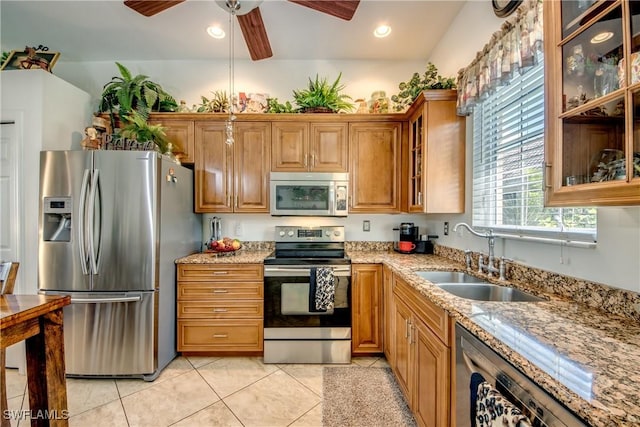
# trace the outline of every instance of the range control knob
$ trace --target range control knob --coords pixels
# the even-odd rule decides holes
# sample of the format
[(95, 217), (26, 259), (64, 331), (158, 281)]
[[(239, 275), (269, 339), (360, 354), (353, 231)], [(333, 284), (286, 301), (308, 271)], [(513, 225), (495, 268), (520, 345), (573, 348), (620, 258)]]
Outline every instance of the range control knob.
[(284, 235), (285, 237), (285, 233), (282, 229), (279, 233), (279, 236), (283, 237)]
[(287, 234), (289, 237), (293, 237), (294, 236), (294, 232), (293, 230), (289, 230), (287, 233)]
[(334, 236), (340, 236), (340, 234), (341, 234), (339, 230), (336, 230), (333, 232)]
[(328, 230), (326, 230), (325, 233), (326, 236), (330, 236), (331, 234), (332, 233)]

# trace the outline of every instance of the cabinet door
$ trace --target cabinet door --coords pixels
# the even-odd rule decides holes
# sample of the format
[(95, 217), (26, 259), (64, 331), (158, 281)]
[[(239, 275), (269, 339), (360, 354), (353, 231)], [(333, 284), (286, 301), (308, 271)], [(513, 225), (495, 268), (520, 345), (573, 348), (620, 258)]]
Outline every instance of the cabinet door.
[(313, 123), (310, 126), (310, 169), (317, 172), (348, 172), (348, 142), (347, 138), (348, 128), (348, 124), (335, 124)]
[(409, 308), (401, 301), (395, 298), (394, 303), (394, 312), (395, 334), (393, 338), (394, 342), (394, 357), (392, 367), (399, 385), (405, 396), (411, 408), (410, 382), (411, 378), (410, 376), (411, 348), (410, 339), (412, 317)]
[(423, 134), (424, 126), (424, 109), (420, 106), (412, 115), (409, 120), (409, 173), (408, 212), (424, 212), (424, 195), (425, 190), (423, 169), (424, 163), (424, 138)]
[(383, 352), (382, 343), (381, 316), (382, 312), (382, 266), (377, 264), (369, 265), (354, 265), (352, 267), (353, 276), (352, 295), (352, 354), (379, 353)]
[(225, 124), (221, 122), (215, 123), (197, 123), (195, 127), (196, 152), (195, 161), (195, 176), (196, 212), (232, 212), (231, 200), (232, 186), (232, 151), (233, 147), (226, 144)]
[(412, 332), (412, 344), (414, 352), (413, 371), (413, 412), (419, 424), (428, 427), (449, 427), (450, 383), (450, 349), (438, 339), (436, 335), (421, 321), (414, 317)]
[(159, 124), (166, 128), (165, 132), (168, 138), (171, 142), (173, 146), (173, 154), (184, 164), (194, 164), (194, 140), (195, 126), (193, 121), (189, 120), (150, 120), (150, 124)]
[(233, 206), (234, 212), (244, 212), (269, 213), (269, 173), (271, 162), (271, 124), (262, 122), (257, 123), (243, 122), (235, 124), (234, 163), (234, 201)]
[(351, 123), (349, 129), (350, 144), (349, 149), (350, 175), (350, 201), (349, 212), (356, 213), (362, 212), (377, 213), (400, 213), (401, 179), (400, 175), (401, 167), (401, 123), (397, 122), (390, 123)]
[[(561, 2), (544, 0), (545, 129), (545, 164), (543, 182), (545, 186), (545, 206), (577, 206), (640, 205), (640, 138), (638, 132), (638, 115), (640, 74), (635, 64), (640, 56), (640, 2), (626, 0), (619, 2), (591, 1)], [(611, 37), (602, 43), (594, 43), (594, 39), (600, 36), (604, 26)]]
[(300, 123), (296, 122), (273, 122), (272, 127), (272, 157), (271, 171), (278, 172), (307, 171), (309, 166), (309, 125), (305, 122)]

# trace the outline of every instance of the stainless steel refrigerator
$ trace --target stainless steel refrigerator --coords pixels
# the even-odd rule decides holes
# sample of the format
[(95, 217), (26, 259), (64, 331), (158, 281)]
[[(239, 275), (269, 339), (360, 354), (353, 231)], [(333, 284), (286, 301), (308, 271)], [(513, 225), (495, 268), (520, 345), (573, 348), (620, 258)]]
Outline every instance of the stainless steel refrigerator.
[(40, 161), (40, 188), (38, 286), (41, 293), (71, 295), (71, 304), (64, 309), (65, 356), (67, 376), (140, 377), (151, 382), (176, 355), (175, 335), (175, 259), (199, 251), (202, 239), (201, 217), (193, 212), (193, 172), (152, 151), (105, 151), (42, 151)]

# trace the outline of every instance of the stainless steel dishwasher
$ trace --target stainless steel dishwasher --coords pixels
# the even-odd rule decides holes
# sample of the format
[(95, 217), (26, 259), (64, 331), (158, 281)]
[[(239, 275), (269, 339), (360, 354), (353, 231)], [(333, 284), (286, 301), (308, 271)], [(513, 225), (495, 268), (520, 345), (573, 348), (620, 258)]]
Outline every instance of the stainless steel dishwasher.
[(497, 353), (460, 325), (456, 323), (456, 413), (457, 427), (475, 427), (470, 418), (470, 381), (472, 372), (479, 372), (487, 382), (491, 383), (503, 396), (522, 411), (530, 420), (533, 427), (576, 427), (588, 426), (568, 409), (514, 367)]

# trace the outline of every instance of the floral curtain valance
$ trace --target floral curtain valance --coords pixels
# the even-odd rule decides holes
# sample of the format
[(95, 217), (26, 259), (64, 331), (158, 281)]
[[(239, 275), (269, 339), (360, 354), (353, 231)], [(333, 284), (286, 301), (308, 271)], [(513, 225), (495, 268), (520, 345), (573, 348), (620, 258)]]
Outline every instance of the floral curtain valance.
[(504, 22), (500, 30), (494, 33), (489, 42), (476, 56), (470, 65), (458, 72), (457, 84), (458, 90), (457, 110), (459, 115), (469, 115), (476, 103), (481, 101), (494, 92), (500, 86), (507, 85), (513, 77), (523, 73), (542, 59), (543, 49), (543, 23), (542, 0), (524, 0), (517, 10), (515, 16)]

